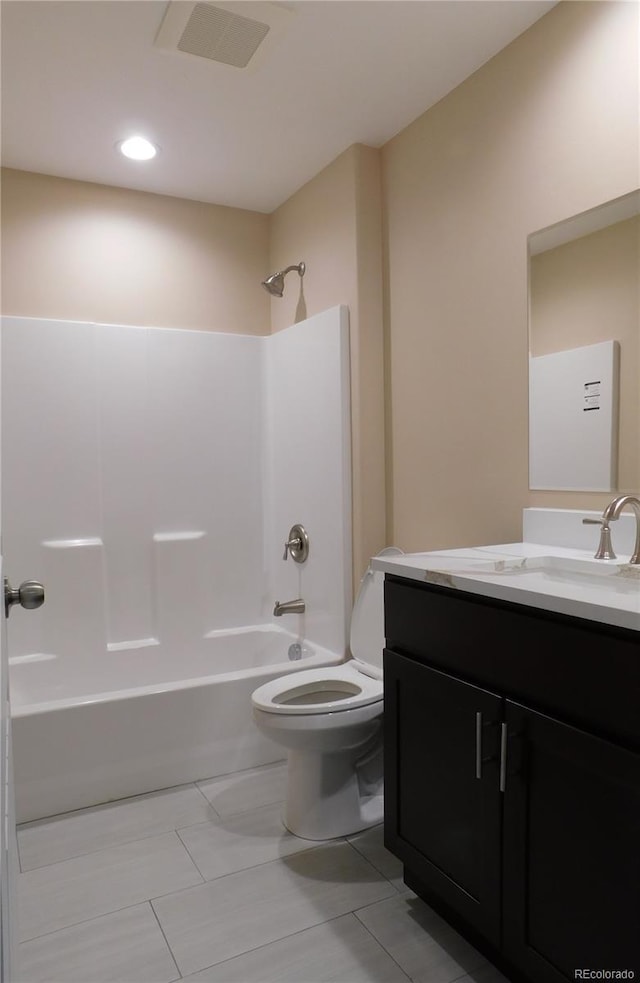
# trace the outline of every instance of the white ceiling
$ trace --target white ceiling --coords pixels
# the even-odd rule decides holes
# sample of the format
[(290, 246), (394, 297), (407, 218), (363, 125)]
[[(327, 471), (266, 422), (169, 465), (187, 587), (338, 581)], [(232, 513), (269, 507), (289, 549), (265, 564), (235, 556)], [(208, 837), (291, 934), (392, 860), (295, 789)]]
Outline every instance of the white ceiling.
[[(3, 166), (270, 212), (353, 142), (380, 147), (552, 8), (557, 0), (304, 0), (275, 5), (292, 12), (280, 36), (263, 56), (259, 50), (246, 69), (233, 68), (201, 57), (158, 49), (153, 45), (168, 5), (164, 0), (3, 0), (1, 7), (2, 59), (2, 160)], [(116, 143), (133, 132), (142, 132), (162, 147), (158, 158), (148, 163), (126, 161), (115, 149)]]

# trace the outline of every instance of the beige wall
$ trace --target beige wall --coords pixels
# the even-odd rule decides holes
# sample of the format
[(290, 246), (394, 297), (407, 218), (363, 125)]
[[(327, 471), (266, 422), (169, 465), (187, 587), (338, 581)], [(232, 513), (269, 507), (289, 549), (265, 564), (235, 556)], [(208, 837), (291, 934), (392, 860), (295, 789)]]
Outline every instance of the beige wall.
[(530, 352), (533, 357), (617, 339), (620, 348), (618, 489), (630, 492), (640, 490), (640, 232), (640, 215), (530, 257)]
[(385, 506), (382, 292), (380, 151), (354, 144), (271, 215), (271, 269), (276, 270), (304, 260), (308, 268), (301, 284), (295, 274), (288, 274), (283, 298), (271, 300), (273, 330), (278, 330), (298, 320), (338, 304), (348, 304), (350, 314), (351, 382), (352, 398), (353, 567), (356, 584), (366, 567), (369, 557), (386, 545)]
[(638, 187), (638, 4), (611, 2), (563, 2), (383, 148), (388, 336), (390, 374), (389, 535), (399, 546), (412, 550), (520, 540), (521, 509), (528, 504), (599, 508), (608, 495), (528, 492), (527, 347), (527, 234)]
[(11, 315), (262, 334), (270, 331), (268, 297), (260, 285), (268, 267), (268, 216), (249, 211), (6, 169), (2, 173), (2, 313)]

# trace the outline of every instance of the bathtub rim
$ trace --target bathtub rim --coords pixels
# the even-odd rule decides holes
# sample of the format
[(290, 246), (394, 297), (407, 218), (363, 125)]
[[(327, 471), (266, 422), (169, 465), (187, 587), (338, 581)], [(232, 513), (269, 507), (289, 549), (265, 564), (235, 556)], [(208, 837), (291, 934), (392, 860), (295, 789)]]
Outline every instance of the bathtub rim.
[(335, 665), (345, 661), (349, 655), (335, 653), (309, 642), (315, 654), (304, 659), (255, 666), (250, 668), (221, 673), (175, 680), (128, 688), (40, 702), (15, 705), (10, 701), (10, 713), (12, 719), (32, 716), (100, 704), (113, 703), (163, 693), (211, 685), (262, 676), (266, 673), (275, 676), (298, 672), (304, 669), (327, 665)]

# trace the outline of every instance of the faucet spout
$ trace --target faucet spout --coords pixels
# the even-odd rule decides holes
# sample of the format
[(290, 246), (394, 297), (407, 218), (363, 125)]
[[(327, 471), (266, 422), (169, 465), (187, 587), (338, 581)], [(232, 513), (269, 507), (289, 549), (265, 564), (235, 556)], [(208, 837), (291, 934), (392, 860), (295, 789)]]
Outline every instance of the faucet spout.
[(631, 564), (640, 564), (640, 499), (634, 496), (625, 495), (621, 495), (612, 500), (604, 510), (602, 518), (604, 523), (608, 525), (610, 522), (618, 519), (623, 509), (627, 506), (631, 507), (635, 513), (636, 523), (636, 538), (634, 550), (629, 562)]
[(276, 601), (273, 611), (273, 615), (278, 617), (284, 614), (301, 614), (305, 612), (305, 603), (303, 599), (299, 598), (298, 599), (282, 602)]

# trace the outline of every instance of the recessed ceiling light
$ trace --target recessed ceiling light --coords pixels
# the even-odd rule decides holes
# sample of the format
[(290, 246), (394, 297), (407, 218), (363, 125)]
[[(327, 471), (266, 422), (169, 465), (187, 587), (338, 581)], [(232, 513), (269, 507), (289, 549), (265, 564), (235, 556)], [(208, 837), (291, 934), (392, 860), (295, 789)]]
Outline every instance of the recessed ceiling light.
[(158, 148), (148, 140), (141, 136), (134, 136), (119, 143), (118, 146), (121, 153), (128, 158), (142, 161), (149, 160), (156, 156)]

